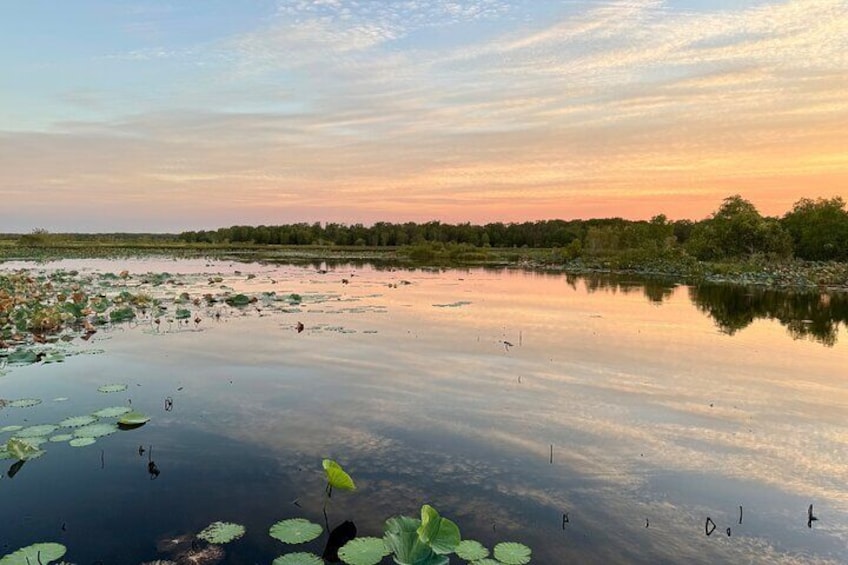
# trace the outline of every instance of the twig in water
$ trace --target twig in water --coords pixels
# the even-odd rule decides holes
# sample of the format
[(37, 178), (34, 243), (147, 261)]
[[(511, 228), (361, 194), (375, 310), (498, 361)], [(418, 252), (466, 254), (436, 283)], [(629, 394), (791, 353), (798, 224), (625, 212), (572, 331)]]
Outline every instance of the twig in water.
[(562, 514), (562, 528), (564, 531), (566, 523), (569, 523), (569, 516), (567, 512)]
[(101, 469), (104, 469), (105, 467), (105, 454), (103, 449), (101, 449)]
[(715, 531), (716, 527), (715, 523), (712, 521), (710, 517), (706, 517), (705, 528), (705, 532), (707, 536), (709, 536)]
[(550, 447), (550, 464), (554, 463), (553, 462), (553, 444), (551, 444)]
[(818, 520), (818, 518), (813, 515), (813, 504), (810, 504), (808, 508), (808, 520), (807, 524), (808, 528), (812, 528), (812, 522)]
[(741, 526), (743, 519), (743, 508), (741, 504), (739, 507), (739, 517), (738, 524), (740, 524)]

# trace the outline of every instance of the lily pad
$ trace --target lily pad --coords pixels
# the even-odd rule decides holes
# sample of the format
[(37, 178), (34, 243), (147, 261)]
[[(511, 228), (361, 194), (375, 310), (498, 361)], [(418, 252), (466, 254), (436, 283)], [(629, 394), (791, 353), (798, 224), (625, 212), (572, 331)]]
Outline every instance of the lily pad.
[(243, 536), (245, 532), (245, 527), (239, 524), (226, 522), (216, 521), (197, 534), (197, 537), (213, 544), (221, 544), (230, 542)]
[(524, 544), (513, 542), (502, 542), (495, 546), (493, 552), (495, 559), (507, 565), (524, 565), (530, 562), (531, 558), (531, 549)]
[(92, 413), (92, 415), (101, 418), (109, 418), (123, 415), (128, 413), (132, 411), (132, 409), (126, 406), (116, 406), (102, 409)]
[(272, 565), (323, 565), (324, 561), (318, 556), (312, 553), (302, 552), (298, 553), (293, 553), (284, 555), (276, 558), (272, 563)]
[(139, 427), (152, 419), (148, 416), (136, 411), (127, 413), (117, 420), (118, 425), (124, 427)]
[(79, 428), (74, 431), (74, 436), (78, 438), (97, 438), (112, 434), (118, 431), (117, 425), (112, 423), (97, 423), (84, 426)]
[(455, 552), (457, 556), (467, 561), (476, 561), (484, 559), (489, 556), (489, 550), (479, 542), (474, 540), (462, 540), (457, 547)]
[(42, 403), (42, 399), (32, 398), (25, 398), (11, 401), (6, 404), (10, 407), (22, 408), (31, 407)]
[(55, 443), (67, 442), (73, 439), (75, 437), (71, 434), (57, 434), (49, 438), (49, 441)]
[(121, 392), (127, 390), (128, 385), (124, 384), (110, 384), (106, 385), (99, 386), (97, 390), (102, 393), (110, 393)]
[(474, 561), (469, 565), (503, 565), (502, 563), (496, 560), (488, 558), (484, 558), (479, 560)]
[(8, 425), (1, 428), (0, 429), (0, 433), (11, 432), (15, 432), (24, 428), (20, 425)]
[(31, 565), (39, 563), (45, 565), (62, 557), (67, 552), (67, 548), (63, 545), (56, 543), (48, 542), (50, 543), (38, 543), (19, 549), (12, 553), (0, 558), (0, 565)]
[(340, 559), (349, 565), (377, 565), (386, 556), (390, 554), (382, 538), (368, 537), (359, 537), (351, 540), (339, 549), (338, 554)]
[(65, 427), (74, 428), (83, 426), (91, 424), (97, 421), (99, 417), (92, 415), (85, 415), (81, 416), (76, 416), (67, 418), (58, 423), (60, 427)]
[(36, 425), (27, 427), (20, 430), (15, 433), (15, 437), (28, 438), (39, 436), (46, 436), (57, 430), (60, 427), (52, 424), (44, 424), (42, 425)]
[(356, 489), (355, 485), (352, 479), (342, 468), (338, 463), (330, 459), (323, 459), (323, 466), (330, 486), (337, 489), (351, 491)]
[(96, 439), (92, 437), (78, 437), (69, 441), (69, 445), (73, 447), (82, 447), (90, 445), (96, 443)]
[(303, 543), (314, 540), (322, 533), (323, 529), (319, 524), (314, 523), (302, 518), (294, 518), (280, 521), (271, 526), (269, 533), (270, 536), (284, 543), (295, 544)]

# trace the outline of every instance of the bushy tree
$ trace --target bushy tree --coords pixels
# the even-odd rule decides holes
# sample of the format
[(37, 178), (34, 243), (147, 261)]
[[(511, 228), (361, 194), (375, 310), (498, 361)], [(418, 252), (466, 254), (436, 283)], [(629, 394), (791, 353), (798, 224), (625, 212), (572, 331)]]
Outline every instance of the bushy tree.
[(820, 198), (816, 200), (804, 198), (795, 203), (793, 209), (783, 217), (782, 224), (790, 235), (793, 241), (796, 256), (810, 260), (848, 260), (848, 213), (845, 209), (845, 202), (840, 196), (828, 199)]

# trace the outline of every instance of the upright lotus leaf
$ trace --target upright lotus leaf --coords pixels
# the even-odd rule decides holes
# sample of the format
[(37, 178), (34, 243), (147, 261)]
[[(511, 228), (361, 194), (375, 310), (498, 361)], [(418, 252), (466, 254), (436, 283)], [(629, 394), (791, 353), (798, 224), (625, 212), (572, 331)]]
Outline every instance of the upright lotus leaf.
[(243, 536), (245, 532), (245, 527), (239, 524), (226, 522), (216, 521), (197, 534), (197, 537), (210, 543), (215, 544), (219, 544), (228, 543)]
[(324, 565), (324, 561), (318, 556), (312, 553), (302, 552), (287, 554), (276, 558), (272, 563), (272, 565)]
[(503, 542), (496, 545), (493, 550), (493, 554), (496, 560), (507, 565), (524, 565), (530, 562), (531, 558), (531, 549), (524, 544), (513, 542)]
[(348, 565), (376, 565), (382, 561), (383, 557), (390, 554), (390, 550), (386, 546), (383, 538), (367, 537), (358, 537), (349, 541), (339, 549), (338, 555), (341, 560)]
[(424, 504), (421, 510), (421, 524), (417, 531), (421, 541), (429, 545), (436, 554), (443, 555), (452, 553), (455, 551), (461, 540), (460, 532), (458, 526), (450, 520), (441, 517), (437, 511), (429, 505)]
[(23, 439), (11, 438), (6, 443), (6, 448), (9, 453), (18, 459), (22, 461), (35, 458), (44, 453), (35, 446)]
[(13, 553), (6, 555), (0, 559), (0, 565), (32, 565), (40, 563), (46, 565), (51, 562), (55, 561), (64, 556), (67, 550), (65, 546), (60, 544), (59, 543), (38, 543), (19, 549)]
[(274, 538), (285, 543), (295, 544), (304, 543), (315, 539), (322, 533), (323, 528), (319, 525), (302, 518), (295, 518), (280, 521), (271, 526), (269, 530), (269, 535)]
[(323, 467), (327, 476), (328, 482), (331, 487), (342, 490), (352, 491), (356, 489), (355, 485), (352, 479), (343, 469), (339, 464), (332, 460), (328, 459), (323, 459)]
[(393, 554), (394, 561), (400, 565), (446, 565), (450, 562), (447, 557), (435, 554), (429, 545), (420, 540), (417, 530), (421, 525), (420, 520), (403, 516), (390, 518), (385, 524), (384, 541), (385, 545)]

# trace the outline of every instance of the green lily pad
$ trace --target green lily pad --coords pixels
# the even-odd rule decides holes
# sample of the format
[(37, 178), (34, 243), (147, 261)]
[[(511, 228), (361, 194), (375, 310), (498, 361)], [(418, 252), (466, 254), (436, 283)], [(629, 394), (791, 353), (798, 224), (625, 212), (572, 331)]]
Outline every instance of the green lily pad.
[(455, 552), (457, 556), (467, 561), (476, 561), (484, 559), (489, 556), (489, 550), (479, 542), (474, 540), (462, 540), (457, 547)]
[(82, 447), (90, 445), (96, 443), (96, 439), (92, 437), (78, 437), (69, 441), (69, 445), (73, 447)]
[(238, 307), (246, 306), (251, 303), (251, 298), (243, 294), (236, 294), (236, 295), (228, 297), (225, 300), (226, 303), (231, 306)]
[(312, 553), (301, 552), (299, 553), (293, 553), (280, 556), (275, 559), (272, 563), (272, 565), (324, 565), (322, 558)]
[(239, 524), (226, 522), (216, 521), (197, 534), (197, 537), (213, 544), (221, 544), (230, 542), (243, 536), (245, 532), (245, 527)]
[(102, 409), (92, 413), (92, 415), (101, 418), (109, 418), (123, 415), (128, 413), (132, 411), (132, 409), (126, 406), (116, 406)]
[(73, 439), (75, 437), (71, 434), (57, 434), (49, 438), (49, 441), (55, 443), (67, 442)]
[(27, 427), (20, 430), (15, 433), (15, 436), (21, 438), (29, 438), (39, 436), (46, 436), (57, 430), (60, 427), (52, 424), (44, 424), (42, 425), (36, 425)]
[(36, 405), (41, 404), (42, 400), (35, 398), (26, 398), (24, 399), (20, 399), (8, 402), (7, 406), (11, 407), (22, 408), (31, 407)]
[(110, 384), (106, 385), (99, 386), (97, 390), (102, 393), (110, 393), (121, 392), (127, 390), (128, 385), (124, 384)]
[(323, 529), (319, 524), (314, 523), (302, 518), (295, 518), (280, 521), (271, 526), (269, 533), (270, 536), (284, 543), (295, 544), (303, 543), (314, 540), (322, 533)]
[(78, 438), (97, 438), (112, 434), (118, 431), (117, 425), (113, 423), (96, 423), (78, 428), (74, 431), (74, 436)]
[(8, 425), (1, 428), (0, 429), (0, 433), (11, 432), (15, 432), (24, 428), (20, 425)]
[(65, 427), (74, 428), (83, 426), (91, 424), (98, 420), (97, 416), (91, 415), (85, 415), (81, 416), (76, 416), (67, 418), (58, 423), (60, 427)]
[(119, 418), (117, 423), (122, 426), (133, 427), (141, 426), (152, 419), (141, 412), (132, 411), (125, 414)]
[(530, 562), (531, 558), (531, 549), (524, 544), (513, 542), (502, 542), (495, 546), (493, 552), (495, 559), (506, 565), (524, 565)]
[(64, 556), (67, 550), (65, 546), (57, 543), (48, 542), (50, 543), (38, 543), (19, 549), (12, 553), (0, 558), (0, 565), (31, 565), (39, 563), (45, 565)]
[(338, 489), (351, 491), (356, 489), (355, 485), (352, 479), (342, 468), (338, 463), (330, 459), (323, 459), (323, 465), (330, 487)]
[(377, 565), (386, 556), (390, 554), (382, 538), (370, 537), (358, 537), (349, 541), (337, 551), (340, 559), (349, 565)]
[(470, 565), (505, 565), (500, 562), (496, 560), (488, 558), (482, 558), (484, 559), (477, 560), (470, 563)]

